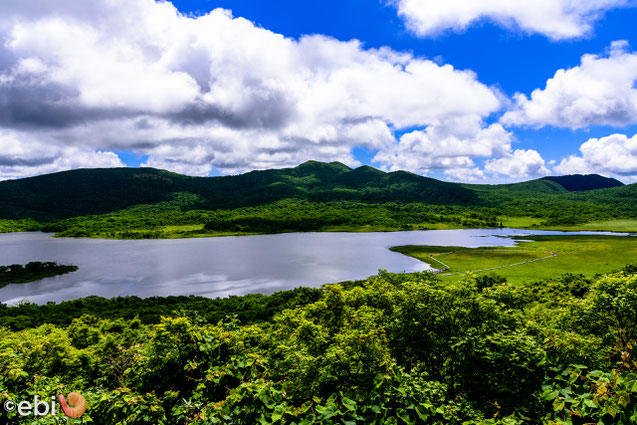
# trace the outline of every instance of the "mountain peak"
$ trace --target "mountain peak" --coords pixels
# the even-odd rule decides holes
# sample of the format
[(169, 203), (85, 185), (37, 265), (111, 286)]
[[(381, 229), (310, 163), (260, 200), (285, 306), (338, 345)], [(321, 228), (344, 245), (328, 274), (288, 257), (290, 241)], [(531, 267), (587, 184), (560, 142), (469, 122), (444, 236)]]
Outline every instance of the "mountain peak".
[(341, 162), (335, 161), (329, 163), (313, 160), (309, 160), (293, 168), (297, 170), (317, 169), (324, 170), (332, 170), (340, 173), (343, 172), (351, 171), (351, 168)]
[(545, 177), (542, 179), (552, 181), (559, 184), (569, 191), (582, 191), (609, 188), (625, 185), (621, 182), (613, 178), (606, 177), (596, 174), (589, 174), (585, 175), (579, 174), (572, 174), (574, 175), (554, 176)]

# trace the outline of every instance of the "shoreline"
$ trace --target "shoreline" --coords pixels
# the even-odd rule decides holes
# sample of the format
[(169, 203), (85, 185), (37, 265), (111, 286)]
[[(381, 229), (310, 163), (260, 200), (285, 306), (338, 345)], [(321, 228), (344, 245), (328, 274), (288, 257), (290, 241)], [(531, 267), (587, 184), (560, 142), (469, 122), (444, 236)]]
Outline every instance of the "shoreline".
[[(597, 228), (592, 228), (585, 225), (569, 227), (547, 226), (537, 226), (527, 227), (521, 226), (483, 227), (443, 226), (415, 226), (409, 229), (399, 228), (374, 228), (346, 226), (306, 231), (284, 231), (271, 233), (265, 232), (229, 232), (207, 233), (175, 233), (171, 235), (167, 232), (156, 231), (157, 237), (109, 237), (101, 234), (85, 236), (58, 236), (61, 232), (56, 233), (37, 230), (22, 230), (0, 231), (0, 235), (15, 233), (41, 233), (50, 234), (52, 238), (65, 239), (84, 239), (107, 240), (172, 240), (230, 237), (285, 234), (294, 233), (389, 233), (419, 231), (454, 230), (492, 230), (503, 229), (537, 231), (555, 231), (571, 233), (590, 232), (595, 234), (608, 233), (622, 235), (637, 234), (637, 226), (634, 230), (607, 227)], [(139, 234), (154, 232), (151, 230), (138, 230)]]

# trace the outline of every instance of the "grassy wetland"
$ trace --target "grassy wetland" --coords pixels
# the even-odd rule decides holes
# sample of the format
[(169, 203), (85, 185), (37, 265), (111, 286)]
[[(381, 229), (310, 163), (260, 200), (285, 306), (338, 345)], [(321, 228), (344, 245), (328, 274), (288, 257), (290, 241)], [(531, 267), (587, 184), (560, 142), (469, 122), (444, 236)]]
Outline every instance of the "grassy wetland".
[(637, 261), (637, 240), (632, 237), (596, 235), (524, 236), (514, 247), (495, 247), (469, 248), (455, 247), (409, 246), (393, 247), (392, 250), (416, 258), (429, 264), (440, 272), (442, 280), (460, 280), (463, 274), (472, 273), (479, 275), (496, 273), (513, 283), (522, 284), (550, 278), (568, 272), (582, 274), (589, 277), (618, 270), (627, 263)]

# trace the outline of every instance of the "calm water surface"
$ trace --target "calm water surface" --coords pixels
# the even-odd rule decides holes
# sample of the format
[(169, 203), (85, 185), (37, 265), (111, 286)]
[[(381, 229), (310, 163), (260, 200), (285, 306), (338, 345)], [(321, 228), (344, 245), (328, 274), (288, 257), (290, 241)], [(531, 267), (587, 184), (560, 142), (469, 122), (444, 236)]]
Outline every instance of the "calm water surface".
[(427, 270), (428, 266), (420, 261), (388, 250), (392, 245), (429, 245), (473, 247), (514, 245), (516, 241), (502, 236), (537, 234), (557, 234), (561, 233), (508, 229), (464, 229), (449, 230), (378, 233), (292, 233), (272, 235), (166, 240), (146, 240), (136, 241), (51, 238), (49, 233), (16, 233), (0, 235), (0, 265), (38, 261), (53, 261), (80, 266), (77, 272), (25, 284), (12, 284), (0, 289), (0, 302), (12, 304), (24, 299), (41, 304), (50, 301), (60, 301), (95, 295), (106, 297), (133, 295), (143, 297), (177, 295), (197, 295), (211, 297), (257, 293), (267, 294), (280, 290), (304, 286), (316, 287), (326, 283), (365, 278), (383, 269), (393, 272)]

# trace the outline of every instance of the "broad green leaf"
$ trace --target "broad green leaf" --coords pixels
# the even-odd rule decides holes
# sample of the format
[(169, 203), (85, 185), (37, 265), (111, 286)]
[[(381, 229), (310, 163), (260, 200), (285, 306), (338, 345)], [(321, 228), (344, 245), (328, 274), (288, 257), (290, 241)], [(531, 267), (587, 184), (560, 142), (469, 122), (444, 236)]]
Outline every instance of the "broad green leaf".
[(350, 399), (346, 397), (343, 397), (342, 400), (343, 406), (348, 410), (352, 411), (356, 410), (357, 404), (355, 401)]
[(592, 408), (596, 408), (597, 406), (597, 405), (593, 400), (589, 399), (584, 399), (584, 404), (589, 407)]

